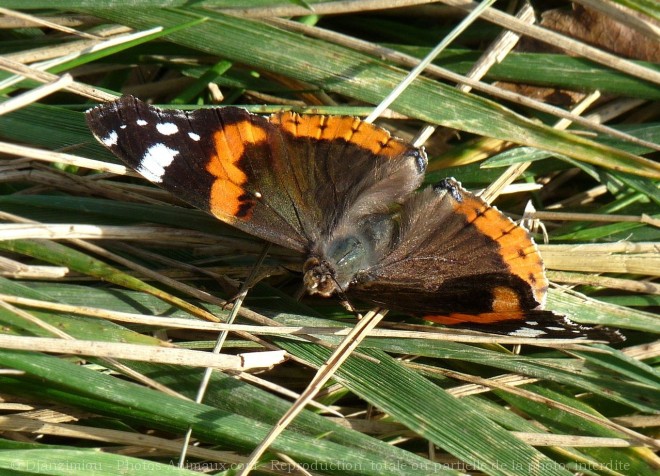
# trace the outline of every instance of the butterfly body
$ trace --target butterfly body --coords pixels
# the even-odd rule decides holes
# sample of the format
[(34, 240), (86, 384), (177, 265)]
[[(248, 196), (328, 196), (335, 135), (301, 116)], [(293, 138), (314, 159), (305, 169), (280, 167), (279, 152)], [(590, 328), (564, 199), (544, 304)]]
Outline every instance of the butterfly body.
[(548, 285), (539, 251), (527, 232), (451, 178), (418, 190), (423, 180), (427, 162), (424, 151), (390, 135), (386, 130), (352, 117), (307, 115), (284, 112), (264, 118), (234, 107), (203, 109), (191, 112), (159, 109), (128, 96), (86, 112), (88, 125), (99, 141), (135, 170), (188, 203), (245, 232), (304, 254), (303, 283), (309, 293), (327, 297), (336, 294), (351, 302), (361, 302), (403, 312), (443, 324), (460, 325), (507, 334), (544, 337), (609, 338), (609, 331), (589, 330), (542, 309)]

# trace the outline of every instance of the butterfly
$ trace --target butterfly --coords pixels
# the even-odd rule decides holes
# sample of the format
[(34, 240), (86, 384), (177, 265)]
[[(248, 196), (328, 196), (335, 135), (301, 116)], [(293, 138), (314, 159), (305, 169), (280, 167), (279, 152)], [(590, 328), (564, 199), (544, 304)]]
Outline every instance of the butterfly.
[(160, 109), (129, 95), (92, 109), (86, 112), (87, 123), (94, 136), (117, 157), (150, 181), (184, 201), (249, 234), (303, 254), (303, 283), (308, 293), (323, 296), (339, 295), (344, 299), (398, 311), (434, 322), (513, 336), (621, 341), (623, 336), (612, 330), (585, 327), (544, 308), (548, 285), (540, 253), (528, 232), (450, 178), (421, 188), (427, 164), (425, 151), (391, 135), (388, 131), (354, 117), (314, 115), (281, 112), (265, 118), (235, 107), (202, 108), (191, 112)]

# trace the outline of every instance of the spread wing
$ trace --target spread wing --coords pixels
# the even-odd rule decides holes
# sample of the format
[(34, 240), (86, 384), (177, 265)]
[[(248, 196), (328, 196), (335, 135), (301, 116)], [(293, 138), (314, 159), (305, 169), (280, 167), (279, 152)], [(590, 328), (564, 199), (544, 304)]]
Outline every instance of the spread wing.
[(506, 334), (533, 337), (586, 337), (618, 341), (622, 337), (605, 330), (585, 328), (549, 311), (542, 310), (548, 286), (541, 257), (535, 244), (527, 232), (484, 201), (466, 191), (455, 180), (447, 179), (433, 187), (429, 187), (409, 198), (404, 204), (398, 217), (399, 232), (388, 252), (374, 265), (358, 274), (346, 293), (349, 298), (418, 316), (430, 321)]
[(459, 313), (471, 314), (537, 308), (543, 303), (548, 284), (544, 274), (542, 262), (536, 247), (526, 231), (478, 198), (462, 189), (457, 182), (447, 179), (439, 185), (422, 190), (404, 203), (399, 218), (399, 232), (388, 253), (374, 265), (360, 273), (349, 292), (362, 298), (373, 293), (370, 301), (383, 300), (382, 304), (389, 308), (407, 311), (415, 310), (416, 314), (437, 313)]
[(118, 100), (87, 111), (87, 123), (97, 139), (127, 164), (145, 177), (183, 200), (248, 233), (280, 245), (303, 252), (327, 236), (344, 220), (351, 220), (386, 210), (388, 205), (402, 201), (421, 184), (427, 160), (423, 151), (391, 136), (387, 131), (352, 117), (336, 116), (306, 116), (285, 112), (264, 118), (234, 107), (200, 109), (190, 112), (158, 109), (129, 95)]

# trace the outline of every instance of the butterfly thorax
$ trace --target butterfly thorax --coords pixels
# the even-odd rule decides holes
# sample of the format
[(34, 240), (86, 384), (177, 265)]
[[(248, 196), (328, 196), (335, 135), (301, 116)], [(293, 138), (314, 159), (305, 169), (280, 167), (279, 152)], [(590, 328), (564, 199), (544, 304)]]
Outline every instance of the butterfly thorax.
[(310, 253), (303, 268), (304, 276), (303, 280), (309, 294), (319, 294), (327, 298), (336, 293), (344, 294), (358, 274), (367, 270), (377, 263), (392, 245), (398, 232), (398, 225), (389, 213), (375, 213), (354, 221), (339, 222), (327, 239), (320, 240)]

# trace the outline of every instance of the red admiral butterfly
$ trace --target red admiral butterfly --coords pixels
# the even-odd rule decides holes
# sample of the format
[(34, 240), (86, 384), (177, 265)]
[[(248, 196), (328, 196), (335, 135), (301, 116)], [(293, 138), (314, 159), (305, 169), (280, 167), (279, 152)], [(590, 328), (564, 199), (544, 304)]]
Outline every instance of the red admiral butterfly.
[(303, 280), (308, 293), (326, 296), (337, 294), (352, 302), (362, 302), (417, 316), (430, 321), (515, 336), (554, 338), (585, 338), (618, 341), (623, 337), (614, 331), (584, 327), (543, 308), (548, 285), (538, 248), (526, 231), (451, 178), (419, 190), (428, 163), (424, 151), (390, 135), (386, 130), (352, 117), (311, 115), (283, 112), (265, 118), (235, 107), (202, 109), (191, 112), (158, 109), (129, 96), (87, 111), (87, 123), (98, 140), (138, 173), (188, 203), (245, 232), (306, 255)]

